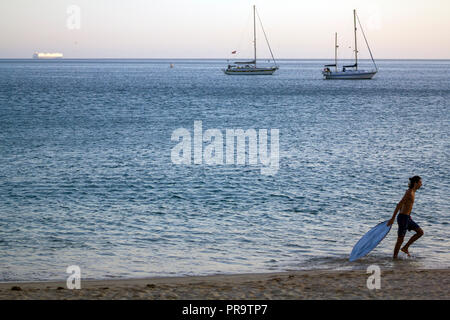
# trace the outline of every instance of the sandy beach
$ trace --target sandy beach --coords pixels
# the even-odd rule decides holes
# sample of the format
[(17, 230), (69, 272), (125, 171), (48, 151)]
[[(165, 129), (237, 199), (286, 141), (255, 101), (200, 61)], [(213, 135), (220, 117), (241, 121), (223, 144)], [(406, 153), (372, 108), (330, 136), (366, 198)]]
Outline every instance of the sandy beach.
[(325, 271), (321, 270), (288, 272), (261, 274), (223, 275), (187, 277), (110, 280), (82, 280), (80, 290), (67, 290), (65, 282), (36, 282), (0, 283), (0, 299), (127, 299), (162, 299), (166, 300), (181, 299), (295, 299), (303, 300), (314, 299), (429, 299), (438, 300), (450, 298), (450, 269), (435, 270), (390, 270), (382, 271), (381, 278), (381, 288), (377, 290), (369, 290), (366, 284), (368, 276), (364, 270), (346, 271)]

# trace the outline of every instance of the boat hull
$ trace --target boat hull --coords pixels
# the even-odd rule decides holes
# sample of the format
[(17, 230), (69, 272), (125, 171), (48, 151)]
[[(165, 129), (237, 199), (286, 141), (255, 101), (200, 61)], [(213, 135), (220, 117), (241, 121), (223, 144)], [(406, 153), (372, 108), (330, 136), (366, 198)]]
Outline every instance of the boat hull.
[(362, 71), (348, 71), (342, 72), (344, 71), (332, 72), (324, 72), (322, 73), (325, 80), (369, 80), (373, 78), (377, 72), (378, 71), (366, 71), (360, 70)]
[(228, 75), (272, 75), (279, 68), (253, 68), (247, 69), (244, 68), (240, 69), (223, 69), (223, 72)]

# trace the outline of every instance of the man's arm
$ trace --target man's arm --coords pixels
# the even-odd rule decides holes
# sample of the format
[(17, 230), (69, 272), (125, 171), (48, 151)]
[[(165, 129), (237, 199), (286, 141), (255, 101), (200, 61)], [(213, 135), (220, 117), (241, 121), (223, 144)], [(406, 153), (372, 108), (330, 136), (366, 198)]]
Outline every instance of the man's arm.
[(392, 218), (388, 221), (387, 225), (389, 226), (393, 224), (395, 220), (395, 218), (398, 212), (402, 207), (403, 205), (407, 200), (410, 196), (410, 194), (409, 190), (407, 191), (406, 191), (403, 197), (399, 203), (397, 205), (394, 211)]

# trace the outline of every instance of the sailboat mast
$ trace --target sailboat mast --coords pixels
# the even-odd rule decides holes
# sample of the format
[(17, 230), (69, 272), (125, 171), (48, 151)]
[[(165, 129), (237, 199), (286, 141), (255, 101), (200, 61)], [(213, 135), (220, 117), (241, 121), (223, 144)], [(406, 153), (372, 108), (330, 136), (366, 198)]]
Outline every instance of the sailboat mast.
[(354, 29), (355, 47), (355, 62), (356, 70), (358, 70), (358, 56), (357, 39), (357, 33), (356, 16), (356, 10), (354, 10)]
[(256, 15), (255, 13), (256, 9), (254, 4), (253, 8), (254, 22), (254, 57), (255, 67), (256, 65), (256, 57), (257, 59), (256, 54)]
[(337, 52), (338, 48), (337, 39), (337, 31), (335, 34), (335, 69), (337, 73)]

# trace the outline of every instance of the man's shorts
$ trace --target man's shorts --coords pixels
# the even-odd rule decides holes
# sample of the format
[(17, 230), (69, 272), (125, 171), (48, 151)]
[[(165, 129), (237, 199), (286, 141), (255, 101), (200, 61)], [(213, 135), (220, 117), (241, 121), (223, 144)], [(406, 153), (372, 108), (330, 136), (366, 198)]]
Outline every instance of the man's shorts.
[(410, 216), (410, 215), (403, 214), (399, 214), (397, 217), (398, 227), (398, 236), (402, 236), (402, 237), (406, 235), (406, 231), (416, 230), (417, 229), (421, 227), (418, 224), (414, 222)]

